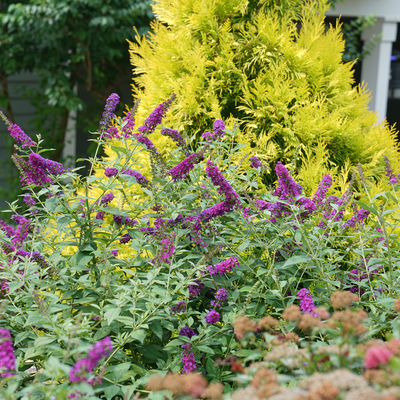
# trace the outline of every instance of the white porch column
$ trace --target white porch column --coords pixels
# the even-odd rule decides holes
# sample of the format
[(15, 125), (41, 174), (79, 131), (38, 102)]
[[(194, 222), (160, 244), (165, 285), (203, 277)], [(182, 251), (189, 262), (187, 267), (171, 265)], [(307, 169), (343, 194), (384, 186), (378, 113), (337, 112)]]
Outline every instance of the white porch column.
[[(64, 141), (64, 145), (62, 154), (62, 158), (65, 159), (64, 165), (69, 168), (74, 168), (76, 159), (76, 127), (77, 111), (70, 111), (69, 113), (65, 135)], [(77, 93), (77, 84), (74, 88), (75, 93)]]
[(373, 27), (365, 30), (362, 35), (362, 40), (367, 41), (371, 39), (374, 34), (381, 34), (381, 38), (369, 56), (363, 60), (362, 65), (361, 80), (366, 82), (372, 93), (372, 97), (369, 103), (369, 107), (378, 114), (379, 121), (382, 122), (386, 117), (388, 94), (390, 75), (390, 67), (392, 51), (392, 43), (396, 40), (397, 32), (397, 22), (392, 22), (379, 18)]

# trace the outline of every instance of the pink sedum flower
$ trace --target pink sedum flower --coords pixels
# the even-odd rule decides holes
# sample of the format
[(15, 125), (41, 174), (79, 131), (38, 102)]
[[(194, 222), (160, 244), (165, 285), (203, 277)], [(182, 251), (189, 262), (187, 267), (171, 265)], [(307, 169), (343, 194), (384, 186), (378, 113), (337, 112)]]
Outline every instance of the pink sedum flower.
[(364, 361), (364, 367), (367, 369), (377, 368), (378, 366), (387, 364), (391, 357), (392, 357), (392, 353), (386, 348), (383, 346), (376, 346), (368, 348)]

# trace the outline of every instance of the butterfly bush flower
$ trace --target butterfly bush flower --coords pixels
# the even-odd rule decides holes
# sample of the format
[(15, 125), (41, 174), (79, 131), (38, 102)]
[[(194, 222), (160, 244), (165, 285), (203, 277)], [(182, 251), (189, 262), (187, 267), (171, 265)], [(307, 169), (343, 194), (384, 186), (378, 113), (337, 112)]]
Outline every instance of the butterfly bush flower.
[(140, 102), (139, 98), (134, 104), (127, 114), (124, 118), (121, 127), (121, 131), (122, 131), (125, 138), (127, 138), (131, 136), (132, 135), (135, 124), (135, 115)]
[(118, 169), (113, 167), (107, 167), (106, 169), (105, 167), (104, 175), (109, 178), (117, 176), (118, 172)]
[(195, 361), (194, 355), (191, 350), (192, 350), (192, 347), (190, 343), (186, 343), (181, 346), (184, 350), (183, 351), (182, 357), (183, 367), (182, 373), (186, 373), (194, 371), (197, 367)]
[(313, 200), (313, 201), (317, 207), (320, 207), (323, 203), (326, 198), (327, 193), (330, 188), (332, 185), (332, 177), (328, 174), (323, 177), (323, 178), (320, 183), (317, 190), (314, 195)]
[(113, 193), (111, 192), (108, 193), (103, 195), (103, 197), (101, 199), (101, 204), (103, 204), (108, 205), (115, 197)]
[(31, 231), (31, 221), (25, 217), (18, 215), (14, 215), (10, 218), (16, 223), (18, 223), (18, 226), (15, 232), (14, 236), (12, 240), (13, 244), (19, 247), (25, 242), (28, 236)]
[(370, 212), (364, 209), (359, 209), (361, 210), (358, 210), (356, 215), (354, 215), (344, 224), (344, 228), (348, 228), (352, 227), (355, 228), (357, 224), (363, 225), (365, 219), (369, 216)]
[[(305, 217), (311, 214), (315, 211), (316, 207), (315, 203), (311, 200), (305, 197), (297, 200), (297, 197), (301, 195), (303, 189), (300, 184), (294, 181), (286, 167), (280, 162), (278, 162), (275, 169), (278, 176), (278, 186), (273, 194), (281, 200), (285, 201), (291, 204), (300, 206), (301, 210), (300, 216)], [(276, 221), (275, 217), (281, 218), (284, 215), (289, 215), (292, 213), (289, 207), (278, 201), (274, 203), (267, 203), (267, 208), (272, 212), (273, 218), (269, 221), (274, 222)]]
[(15, 236), (15, 229), (9, 225), (5, 222), (4, 221), (0, 221), (0, 228), (4, 233), (5, 231), (6, 237), (11, 238)]
[(122, 174), (125, 174), (136, 178), (137, 183), (145, 187), (149, 186), (150, 184), (149, 180), (145, 177), (139, 172), (134, 170), (128, 169), (126, 169), (122, 171)]
[(224, 289), (225, 288), (220, 288), (217, 292), (216, 296), (215, 294), (216, 299), (217, 299), (222, 302), (226, 302), (228, 293), (228, 290)]
[(252, 166), (253, 168), (257, 169), (262, 167), (262, 163), (260, 161), (257, 157), (253, 156), (254, 157), (250, 157), (251, 168)]
[[(114, 113), (117, 105), (118, 105), (120, 98), (117, 93), (112, 93), (108, 98), (106, 102), (105, 109), (103, 113), (102, 118), (100, 122), (99, 130), (104, 133), (106, 130), (110, 128), (112, 119), (116, 117)], [(110, 135), (105, 134), (106, 137), (110, 137)]]
[(223, 121), (221, 120), (216, 120), (213, 124), (213, 132), (205, 132), (202, 134), (202, 138), (207, 141), (213, 141), (217, 139), (217, 138), (221, 140), (225, 133), (224, 131), (225, 129), (225, 125)]
[(0, 117), (5, 123), (8, 127), (8, 131), (10, 132), (10, 136), (14, 139), (16, 140), (17, 144), (21, 146), (23, 148), (34, 146), (36, 146), (36, 143), (27, 135), (25, 133), (18, 125), (14, 124), (4, 115), (2, 111), (0, 111)]
[(179, 301), (176, 306), (171, 307), (171, 311), (170, 315), (172, 315), (172, 313), (182, 313), (186, 312), (186, 303), (183, 301)]
[(185, 139), (182, 136), (178, 131), (173, 129), (168, 128), (164, 128), (162, 129), (161, 129), (160, 133), (164, 136), (171, 138), (176, 145), (181, 148), (182, 152), (187, 156), (189, 156), (189, 150), (187, 147)]
[(129, 217), (127, 217), (119, 215), (113, 215), (113, 219), (116, 224), (119, 225), (125, 225), (129, 227), (133, 227), (134, 225), (138, 224), (138, 221), (134, 220), (133, 220)]
[(175, 252), (174, 241), (175, 237), (175, 233), (174, 232), (169, 235), (161, 239), (161, 247), (158, 254), (157, 255), (151, 262), (156, 266), (160, 266), (163, 262), (167, 264), (171, 264), (171, 260), (170, 259), (174, 253)]
[(124, 234), (120, 240), (121, 245), (122, 244), (126, 244), (129, 243), (132, 239), (129, 234), (129, 233), (125, 234)]
[(0, 329), (0, 376), (3, 378), (9, 377), (13, 375), (12, 371), (15, 371), (16, 367), (16, 358), (14, 352), (13, 345), (11, 340), (11, 336), (9, 331), (5, 329)]
[(230, 257), (230, 258), (221, 262), (217, 264), (206, 267), (206, 269), (209, 273), (211, 275), (218, 275), (216, 274), (222, 275), (228, 272), (231, 272), (234, 266), (239, 266), (238, 258), (234, 257)]
[(309, 313), (315, 317), (319, 316), (317, 314), (313, 312), (315, 308), (315, 305), (309, 290), (304, 288), (299, 291), (298, 292), (297, 294), (300, 300), (300, 306), (303, 313)]
[(23, 200), (27, 207), (27, 208), (31, 208), (35, 206), (36, 202), (36, 201), (33, 197), (26, 193), (24, 196)]
[(149, 135), (154, 132), (155, 128), (161, 123), (163, 118), (165, 118), (166, 114), (170, 107), (172, 103), (176, 98), (176, 94), (174, 92), (170, 98), (158, 106), (156, 108), (149, 116), (141, 127), (138, 128), (138, 131), (143, 133), (145, 135)]
[(191, 155), (178, 164), (167, 172), (169, 173), (167, 174), (171, 175), (173, 181), (176, 182), (176, 181), (184, 179), (191, 170), (193, 170), (194, 166), (204, 159), (204, 156), (202, 152), (200, 152)]
[(225, 196), (225, 201), (230, 204), (231, 204), (237, 209), (240, 205), (240, 198), (239, 196), (225, 178), (219, 169), (215, 164), (210, 161), (207, 161), (207, 165), (206, 172), (207, 176), (210, 178), (214, 186), (216, 186), (218, 193)]
[(112, 343), (110, 337), (107, 337), (92, 345), (89, 349), (88, 357), (80, 360), (71, 368), (70, 373), (70, 382), (88, 382), (88, 374), (92, 373), (96, 367), (99, 361), (108, 355), (112, 350)]
[(188, 290), (189, 288), (189, 300), (193, 300), (197, 298), (201, 293), (201, 288), (205, 286), (204, 285), (200, 280), (195, 280), (195, 284), (193, 284), (189, 285)]
[(398, 183), (397, 182), (397, 177), (393, 174), (393, 170), (391, 167), (389, 160), (389, 159), (385, 154), (384, 158), (385, 168), (385, 174), (388, 178), (388, 182), (392, 184)]
[(294, 181), (289, 172), (284, 165), (279, 161), (276, 166), (275, 170), (278, 176), (278, 186), (275, 191), (274, 195), (278, 196), (280, 200), (291, 202), (298, 196), (300, 196), (302, 192), (302, 186), (298, 183)]
[(197, 336), (197, 335), (194, 331), (194, 330), (188, 327), (184, 327), (180, 329), (179, 335), (189, 337), (187, 338), (192, 338), (193, 336)]
[(34, 184), (32, 185), (44, 186), (53, 183), (53, 179), (47, 174), (51, 174), (56, 176), (64, 173), (65, 171), (64, 167), (60, 163), (50, 160), (44, 158), (36, 153), (30, 153), (28, 163), (21, 157), (17, 154), (13, 154), (12, 158), (19, 171), (21, 172), (21, 181), (24, 186)]
[(207, 314), (205, 318), (205, 321), (209, 324), (213, 324), (217, 323), (220, 319), (220, 315), (219, 314), (216, 310), (212, 309)]
[(65, 173), (65, 169), (62, 164), (48, 159), (43, 158), (43, 157), (36, 153), (31, 153), (29, 156), (29, 160), (32, 166), (36, 169), (40, 169), (46, 173), (51, 174), (57, 176), (62, 174)]

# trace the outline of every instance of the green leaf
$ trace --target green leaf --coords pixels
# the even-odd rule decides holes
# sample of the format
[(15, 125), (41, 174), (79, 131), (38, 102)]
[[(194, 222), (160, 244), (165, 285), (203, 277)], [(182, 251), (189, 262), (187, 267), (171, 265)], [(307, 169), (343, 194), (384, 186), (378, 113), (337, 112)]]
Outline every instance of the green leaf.
[(57, 339), (54, 337), (41, 336), (36, 339), (34, 343), (35, 348), (41, 347), (54, 342)]
[(160, 326), (159, 321), (156, 321), (156, 322), (150, 325), (150, 328), (153, 333), (161, 340), (162, 340), (163, 332), (161, 325)]
[(104, 389), (104, 396), (105, 396), (107, 400), (110, 400), (120, 392), (120, 388), (116, 386), (109, 386)]
[(38, 313), (34, 313), (36, 314), (31, 314), (25, 324), (25, 326), (34, 325), (42, 323), (46, 321), (46, 320), (43, 315), (42, 315)]
[(164, 319), (162, 320), (161, 321), (161, 325), (170, 331), (174, 332), (175, 328), (172, 322)]
[(121, 308), (117, 307), (119, 308), (112, 308), (106, 311), (105, 316), (107, 320), (109, 326), (115, 318), (118, 317), (121, 312)]
[(216, 353), (210, 348), (210, 347), (202, 345), (198, 346), (196, 346), (196, 349), (205, 353), (214, 354)]
[(25, 284), (22, 282), (10, 282), (8, 283), (9, 291), (10, 293), (14, 293), (17, 290), (22, 286)]
[(57, 223), (57, 230), (60, 231), (64, 229), (73, 219), (73, 217), (69, 215), (65, 215), (60, 218), (59, 219)]
[(131, 363), (132, 362), (124, 362), (126, 363), (119, 364), (116, 366), (113, 372), (114, 372), (115, 381), (118, 382), (120, 381), (123, 374), (129, 370)]
[(142, 329), (138, 329), (140, 330), (137, 330), (131, 334), (131, 338), (132, 338), (139, 341), (143, 344), (144, 341), (146, 337), (147, 333), (145, 330)]
[(281, 268), (284, 269), (290, 266), (297, 264), (304, 263), (308, 263), (311, 259), (310, 257), (306, 256), (293, 256), (288, 259)]
[(165, 347), (165, 348), (170, 347), (180, 346), (181, 345), (185, 343), (182, 339), (174, 339), (170, 341)]
[(92, 260), (93, 256), (91, 253), (78, 250), (71, 258), (70, 257), (69, 264), (72, 266), (85, 266)]
[(121, 152), (127, 155), (128, 155), (128, 152), (126, 148), (119, 146), (112, 145), (110, 146), (113, 151), (117, 153), (120, 153)]
[(21, 342), (29, 336), (30, 336), (31, 333), (28, 331), (23, 331), (16, 335), (15, 339), (14, 340), (14, 344), (15, 346)]
[(239, 254), (243, 252), (250, 244), (250, 242), (251, 241), (247, 240), (239, 246), (237, 251), (238, 251)]
[(101, 328), (95, 333), (94, 338), (94, 340), (97, 341), (105, 337), (111, 332), (111, 328), (108, 326), (106, 326)]

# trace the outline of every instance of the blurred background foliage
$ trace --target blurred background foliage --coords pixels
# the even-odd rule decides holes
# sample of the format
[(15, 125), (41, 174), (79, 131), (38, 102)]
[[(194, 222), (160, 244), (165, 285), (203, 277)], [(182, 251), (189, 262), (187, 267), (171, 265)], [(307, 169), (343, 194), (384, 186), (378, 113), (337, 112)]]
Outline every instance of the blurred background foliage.
[[(77, 112), (77, 157), (87, 157), (91, 150), (87, 144), (90, 131), (95, 131), (106, 99), (113, 90), (121, 94), (120, 113), (125, 104), (131, 105), (130, 83), (132, 76), (127, 39), (135, 42), (135, 27), (141, 37), (150, 30), (150, 22), (153, 18), (151, 0), (24, 0), (17, 2), (13, 0), (0, 0), (0, 46), (1, 50), (0, 65), (0, 108), (4, 109), (8, 118), (14, 120), (14, 112), (10, 100), (7, 80), (9, 76), (23, 72), (33, 72), (40, 77), (40, 90), (21, 88), (23, 95), (31, 101), (36, 115), (32, 122), (33, 131), (27, 133), (33, 136), (39, 131), (45, 140), (46, 146), (57, 150), (52, 157), (62, 162), (62, 154), (68, 119), (72, 112)], [(373, 18), (365, 19), (359, 18), (350, 22), (344, 22), (342, 29), (346, 42), (346, 49), (342, 59), (346, 62), (364, 58), (371, 48), (360, 42), (360, 35), (363, 29), (374, 23)], [(8, 158), (0, 160), (3, 170), (7, 170), (9, 185), (0, 189), (0, 198), (11, 201), (17, 198), (19, 185), (14, 185), (18, 180), (18, 175)], [(7, 134), (2, 140), (10, 140)], [(11, 141), (8, 148), (13, 152)], [(332, 0), (332, 6), (339, 0)]]
[[(149, 22), (153, 17), (150, 0), (27, 0), (18, 2), (10, 0), (0, 0), (0, 77), (1, 81), (0, 106), (5, 112), (8, 118), (14, 121), (14, 112), (12, 108), (7, 80), (12, 75), (24, 72), (33, 72), (40, 77), (40, 90), (22, 90), (23, 94), (29, 98), (36, 111), (36, 116), (32, 122), (35, 132), (26, 132), (33, 136), (37, 131), (41, 133), (48, 147), (56, 148), (54, 158), (61, 160), (68, 119), (71, 112), (78, 111), (77, 125), (84, 132), (95, 130), (106, 99), (112, 91), (124, 92), (121, 88), (125, 85), (127, 94), (123, 100), (127, 103), (131, 101), (128, 81), (131, 76), (127, 39), (135, 40), (134, 25), (141, 36), (149, 30)], [(11, 181), (8, 188), (0, 194), (2, 198), (13, 200), (17, 197), (16, 186), (12, 182), (19, 177), (9, 175)], [(13, 170), (8, 157), (1, 167)], [(13, 152), (11, 142), (9, 147)]]

